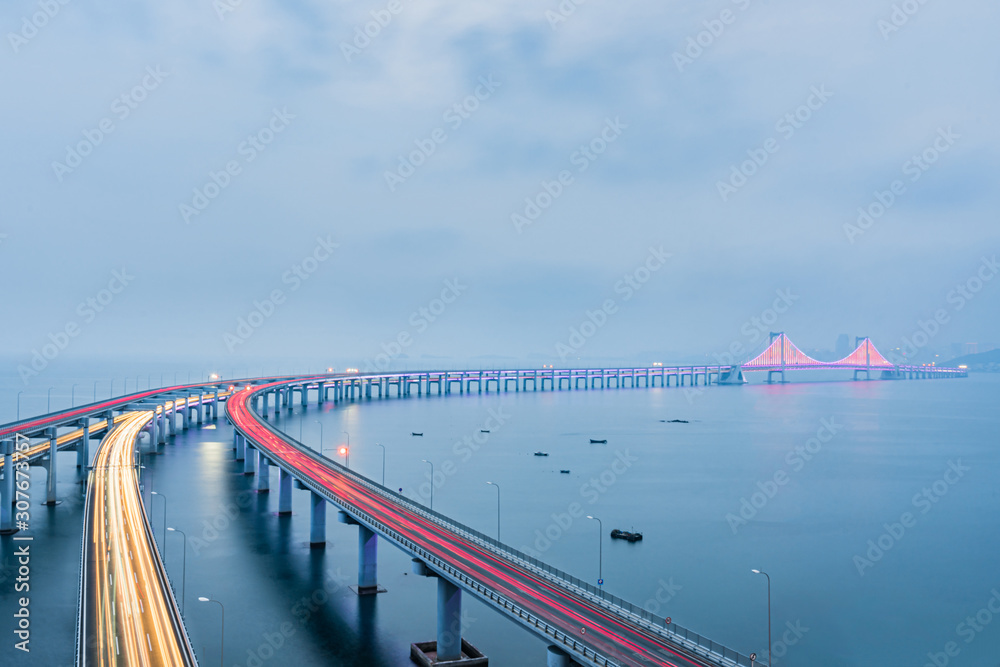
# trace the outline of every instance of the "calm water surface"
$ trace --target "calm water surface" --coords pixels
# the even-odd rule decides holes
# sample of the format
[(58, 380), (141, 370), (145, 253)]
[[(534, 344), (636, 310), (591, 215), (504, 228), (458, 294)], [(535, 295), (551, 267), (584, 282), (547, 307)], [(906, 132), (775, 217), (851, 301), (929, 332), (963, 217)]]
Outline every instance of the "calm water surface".
[[(597, 582), (599, 526), (581, 514), (597, 516), (604, 522), (603, 573), (606, 589), (745, 653), (767, 651), (767, 588), (753, 567), (770, 573), (776, 664), (912, 666), (939, 663), (953, 641), (947, 664), (994, 667), (1000, 663), (1000, 623), (988, 607), (1000, 608), (998, 445), (1000, 376), (975, 376), (957, 381), (834, 382), (764, 386), (491, 394), (314, 405), (279, 419), (285, 431), (318, 449), (321, 423), (328, 456), (351, 435), (351, 467), (380, 481), (384, 444), (386, 484), (430, 504), (430, 459), (435, 465), (434, 508), (490, 535), (497, 531), (497, 490), (486, 481), (500, 485), (501, 538), (581, 578)], [(197, 596), (213, 596), (226, 604), (226, 665), (408, 665), (408, 644), (434, 638), (435, 582), (409, 574), (409, 557), (384, 542), (380, 544), (380, 581), (389, 593), (359, 600), (346, 586), (356, 579), (357, 529), (338, 523), (330, 511), (327, 550), (309, 550), (307, 492), (296, 491), (293, 517), (277, 517), (277, 493), (256, 495), (232, 455), (232, 431), (221, 421), (182, 435), (145, 461), (144, 491), (158, 490), (149, 515), (161, 535), (165, 503), (168, 524), (188, 532), (186, 619), (202, 664), (219, 662), (219, 608), (197, 602)], [(75, 630), (82, 490), (75, 477), (73, 453), (60, 454), (60, 507), (35, 509), (35, 653), (14, 656), (13, 664), (71, 665)], [(466, 596), (468, 638), (500, 665), (544, 665), (544, 643)], [(0, 591), (6, 637), (14, 603), (9, 566), (13, 543), (4, 537), (0, 564), (8, 565)], [(178, 589), (182, 578), (182, 537), (171, 532), (166, 543), (167, 566)], [(612, 542), (606, 534), (613, 528), (642, 530), (641, 543)], [(45, 469), (33, 469), (35, 494), (44, 497)]]

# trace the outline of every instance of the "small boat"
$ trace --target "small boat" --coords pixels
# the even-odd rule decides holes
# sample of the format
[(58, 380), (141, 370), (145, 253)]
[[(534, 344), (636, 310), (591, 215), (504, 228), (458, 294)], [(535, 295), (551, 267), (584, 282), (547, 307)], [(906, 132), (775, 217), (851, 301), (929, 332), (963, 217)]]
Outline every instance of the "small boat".
[(622, 539), (631, 542), (641, 541), (643, 538), (642, 532), (637, 532), (623, 531), (619, 529), (615, 529), (611, 531), (611, 537), (614, 539)]
[(411, 436), (422, 437), (423, 437), (423, 433), (421, 431), (420, 433), (416, 432), (411, 432)]
[(595, 439), (591, 438), (590, 440), (590, 444), (607, 444), (607, 440), (605, 439)]
[(562, 474), (570, 474), (571, 471), (568, 469), (563, 469), (559, 471)]
[(490, 432), (491, 431), (486, 429), (482, 429), (481, 428), (480, 433), (484, 433), (489, 434)]
[(687, 420), (673, 419), (675, 420), (660, 420), (661, 423), (679, 423), (686, 424), (690, 422)]
[(539, 457), (546, 457), (550, 455), (546, 452), (538, 451), (534, 453), (534, 456)]

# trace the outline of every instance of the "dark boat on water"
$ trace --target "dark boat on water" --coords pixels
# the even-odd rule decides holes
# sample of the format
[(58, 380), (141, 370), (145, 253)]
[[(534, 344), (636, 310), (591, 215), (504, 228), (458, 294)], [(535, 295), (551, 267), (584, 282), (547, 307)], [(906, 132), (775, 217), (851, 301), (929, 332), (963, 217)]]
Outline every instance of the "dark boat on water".
[(605, 439), (595, 439), (591, 438), (590, 441), (591, 444), (607, 444), (607, 440)]
[(411, 436), (422, 437), (423, 437), (423, 433), (413, 432), (411, 432)]
[(614, 539), (622, 539), (631, 542), (641, 541), (643, 538), (642, 532), (636, 532), (624, 531), (617, 529), (611, 530), (611, 537)]
[(538, 451), (534, 453), (534, 456), (541, 457), (546, 457), (550, 455), (546, 452)]
[(562, 474), (570, 474), (571, 471), (568, 469), (563, 469), (559, 471)]

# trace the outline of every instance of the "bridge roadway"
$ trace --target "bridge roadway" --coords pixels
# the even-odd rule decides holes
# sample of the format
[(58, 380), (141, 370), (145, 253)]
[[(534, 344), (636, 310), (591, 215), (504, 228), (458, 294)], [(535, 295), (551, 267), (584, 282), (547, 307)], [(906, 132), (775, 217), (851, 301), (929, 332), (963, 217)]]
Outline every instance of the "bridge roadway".
[(86, 498), (82, 547), (77, 663), (81, 667), (139, 666), (148, 667), (172, 666), (196, 667), (197, 662), (153, 538), (140, 493), (133, 451), (138, 436), (155, 415), (152, 411), (126, 412), (102, 442), (95, 459)]
[(226, 405), (227, 415), (241, 436), (246, 438), (246, 457), (252, 457), (251, 447), (258, 449), (258, 474), (267, 476), (270, 465), (274, 465), (322, 498), (330, 501), (353, 520), (390, 541), (434, 572), (562, 649), (584, 664), (637, 667), (641, 665), (690, 666), (751, 665), (749, 658), (717, 644), (691, 641), (687, 632), (655, 622), (651, 614), (597, 590), (431, 511), (329, 460), (274, 428), (252, 408), (258, 396), (268, 394), (276, 391), (285, 392), (293, 382), (275, 382), (236, 392)]

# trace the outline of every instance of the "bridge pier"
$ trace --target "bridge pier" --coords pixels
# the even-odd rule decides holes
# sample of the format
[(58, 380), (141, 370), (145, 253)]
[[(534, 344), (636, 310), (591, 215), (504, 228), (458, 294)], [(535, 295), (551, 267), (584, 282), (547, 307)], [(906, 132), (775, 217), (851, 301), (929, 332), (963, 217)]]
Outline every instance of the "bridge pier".
[(437, 621), (437, 661), (458, 660), (462, 658), (461, 597), (461, 589), (445, 578), (439, 576), (438, 581)]
[(245, 455), (246, 439), (241, 435), (237, 432), (235, 435), (236, 442), (235, 451), (235, 461), (245, 461)]
[(83, 430), (82, 438), (77, 447), (77, 455), (76, 468), (83, 468), (89, 465), (89, 417), (77, 423)]
[(264, 392), (262, 393), (263, 409), (260, 414), (266, 419), (268, 418), (269, 406), (269, 398), (270, 392)]
[(326, 544), (326, 509), (327, 503), (324, 497), (316, 493), (311, 491), (310, 532), (310, 548), (324, 548)]
[(16, 474), (14, 469), (13, 456), (15, 444), (15, 440), (3, 440), (1, 443), (4, 466), (4, 477), (0, 491), (0, 535), (6, 535), (17, 532), (14, 526), (14, 505), (15, 499), (14, 488), (14, 481)]
[(269, 493), (269, 461), (263, 451), (261, 449), (256, 450), (257, 458), (257, 479), (256, 481), (257, 493), (261, 494), (265, 493)]
[(244, 475), (253, 475), (255, 471), (255, 465), (256, 459), (255, 454), (256, 450), (247, 442), (245, 449), (244, 466)]
[(569, 654), (568, 654), (560, 648), (551, 644), (547, 650), (547, 656), (546, 667), (572, 667), (574, 664)]
[(279, 467), (279, 515), (288, 515), (292, 514), (292, 475), (284, 469)]
[[(47, 430), (49, 438), (49, 460), (47, 482), (47, 491), (45, 505), (53, 506), (59, 503), (56, 496), (57, 480), (57, 428), (51, 428)], [(5, 475), (7, 474), (7, 470), (5, 470)]]

